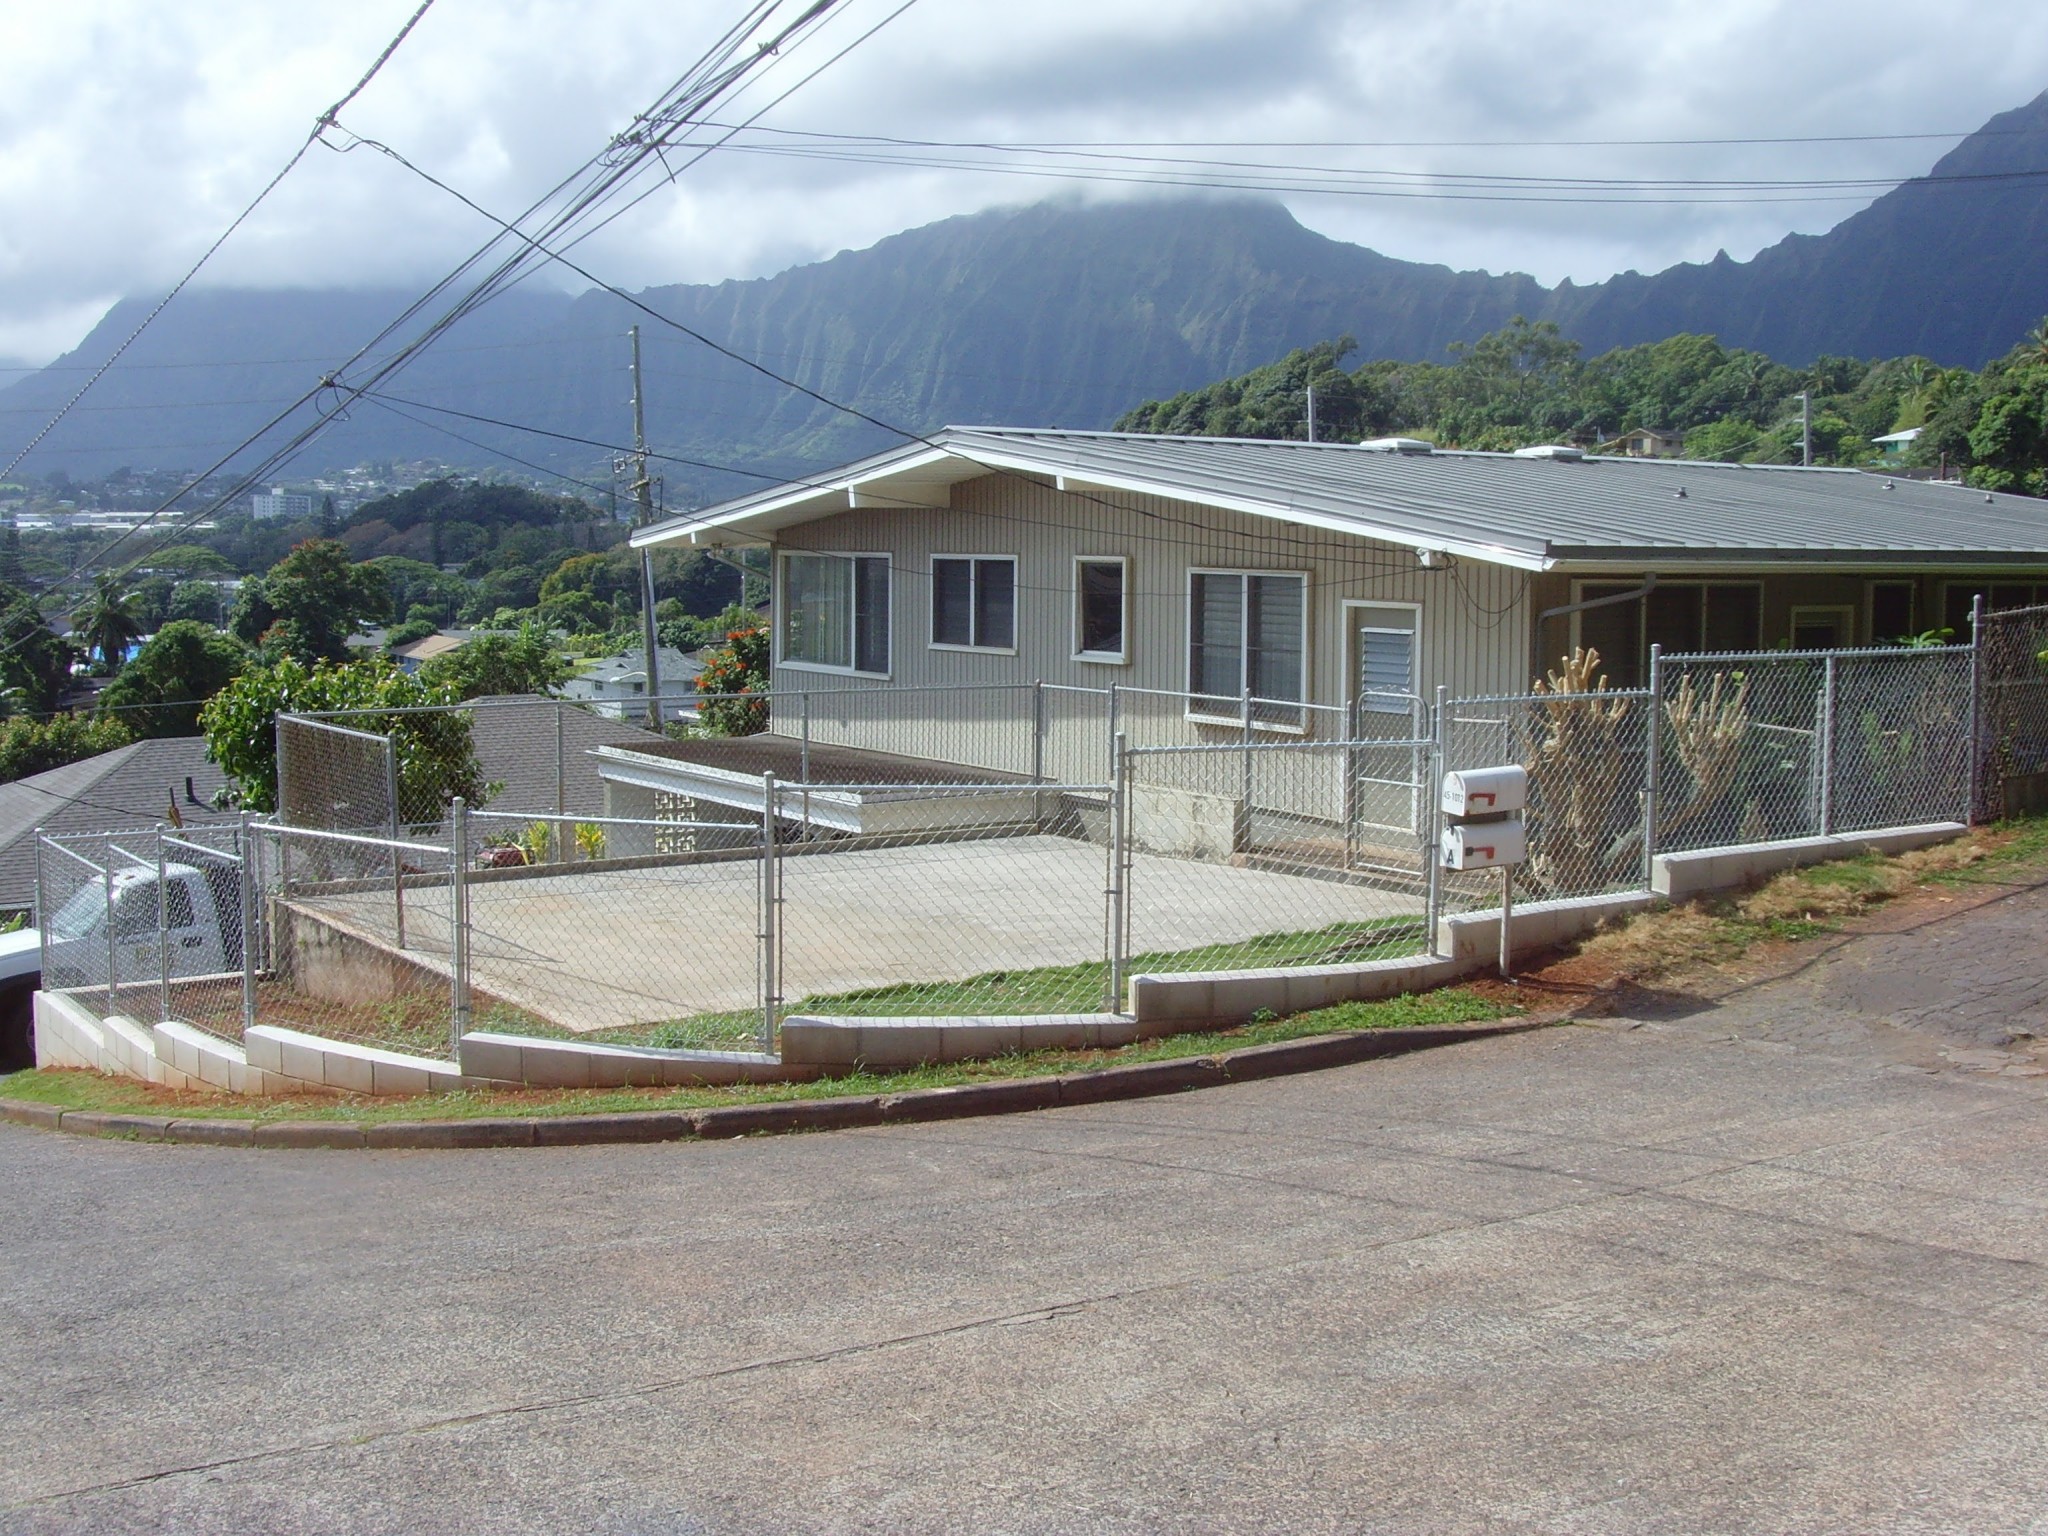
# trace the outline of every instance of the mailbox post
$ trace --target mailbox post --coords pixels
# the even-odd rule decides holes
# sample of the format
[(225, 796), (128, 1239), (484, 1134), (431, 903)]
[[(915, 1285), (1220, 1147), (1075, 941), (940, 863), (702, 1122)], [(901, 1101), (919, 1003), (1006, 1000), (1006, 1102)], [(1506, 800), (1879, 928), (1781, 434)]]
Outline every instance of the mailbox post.
[(1527, 802), (1527, 773), (1516, 764), (1445, 773), (1441, 782), (1440, 806), (1445, 818), (1439, 854), (1441, 866), (1453, 870), (1497, 868), (1501, 871), (1501, 911), (1499, 935), (1499, 968), (1502, 979), (1512, 979), (1510, 946), (1513, 871), (1528, 855), (1524, 814)]

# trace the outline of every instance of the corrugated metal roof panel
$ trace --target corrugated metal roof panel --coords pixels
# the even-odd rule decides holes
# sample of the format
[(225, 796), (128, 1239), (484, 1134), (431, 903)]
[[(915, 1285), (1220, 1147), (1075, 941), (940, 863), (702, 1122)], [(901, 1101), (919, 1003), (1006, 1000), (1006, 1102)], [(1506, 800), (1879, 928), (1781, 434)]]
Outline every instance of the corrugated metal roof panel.
[[(1350, 445), (1001, 428), (949, 428), (931, 439), (959, 461), (960, 479), (986, 472), (1026, 472), (1307, 521), (1375, 537), (1465, 550), (1531, 568), (1617, 560), (1688, 561), (1814, 561), (1909, 558), (2028, 562), (2048, 559), (2048, 505), (2036, 499), (1848, 470), (1744, 466), (1666, 459), (1589, 456), (1579, 459), (1445, 451), (1422, 454), (1381, 452)], [(795, 499), (771, 491), (676, 520), (648, 534), (656, 540), (696, 529), (742, 527), (766, 505)], [(931, 444), (923, 441), (820, 478), (841, 486), (885, 476), (907, 459), (930, 457)]]

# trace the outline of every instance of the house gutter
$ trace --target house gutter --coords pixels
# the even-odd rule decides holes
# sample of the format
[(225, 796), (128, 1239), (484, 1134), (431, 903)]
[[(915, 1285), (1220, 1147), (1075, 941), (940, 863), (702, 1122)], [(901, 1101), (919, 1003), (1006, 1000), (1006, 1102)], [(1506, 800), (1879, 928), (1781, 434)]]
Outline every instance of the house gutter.
[(1646, 596), (1656, 587), (1658, 579), (1655, 574), (1646, 577), (1642, 586), (1620, 593), (1553, 607), (1543, 611), (1537, 615), (1536, 622), (1539, 626), (1552, 619), (1588, 610), (1635, 601)]
[(1544, 627), (1550, 620), (1589, 610), (1638, 601), (1648, 595), (1657, 585), (1658, 579), (1654, 573), (1646, 576), (1641, 586), (1624, 592), (1549, 608), (1539, 613), (1534, 622), (1534, 641), (1537, 651), (1542, 651)]

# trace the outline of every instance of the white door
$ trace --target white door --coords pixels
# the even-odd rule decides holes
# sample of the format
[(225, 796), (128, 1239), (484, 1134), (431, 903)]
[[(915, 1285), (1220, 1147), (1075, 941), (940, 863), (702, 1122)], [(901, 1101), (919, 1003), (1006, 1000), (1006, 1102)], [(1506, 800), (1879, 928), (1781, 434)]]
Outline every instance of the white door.
[(1414, 836), (1420, 804), (1420, 766), (1415, 749), (1395, 745), (1421, 736), (1418, 656), (1419, 609), (1408, 605), (1355, 604), (1347, 606), (1354, 685), (1354, 734), (1361, 743), (1386, 740), (1386, 748), (1363, 745), (1354, 750), (1353, 816), (1369, 841), (1374, 831)]

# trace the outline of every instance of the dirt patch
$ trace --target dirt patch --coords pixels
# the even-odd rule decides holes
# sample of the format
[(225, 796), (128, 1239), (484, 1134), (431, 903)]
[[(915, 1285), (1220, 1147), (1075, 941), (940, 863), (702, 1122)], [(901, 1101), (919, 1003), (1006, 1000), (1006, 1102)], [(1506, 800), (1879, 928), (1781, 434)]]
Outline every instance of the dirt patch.
[(2009, 826), (1977, 829), (1960, 839), (1895, 856), (1867, 856), (1785, 872), (1746, 892), (1728, 893), (1624, 919), (1574, 945), (1522, 957), (1512, 982), (1485, 976), (1461, 984), (1491, 1003), (1522, 1008), (1543, 1022), (1702, 1004), (1809, 962), (1815, 953), (1859, 934), (1905, 931), (1970, 910), (2039, 883), (2045, 873), (2037, 836)]

